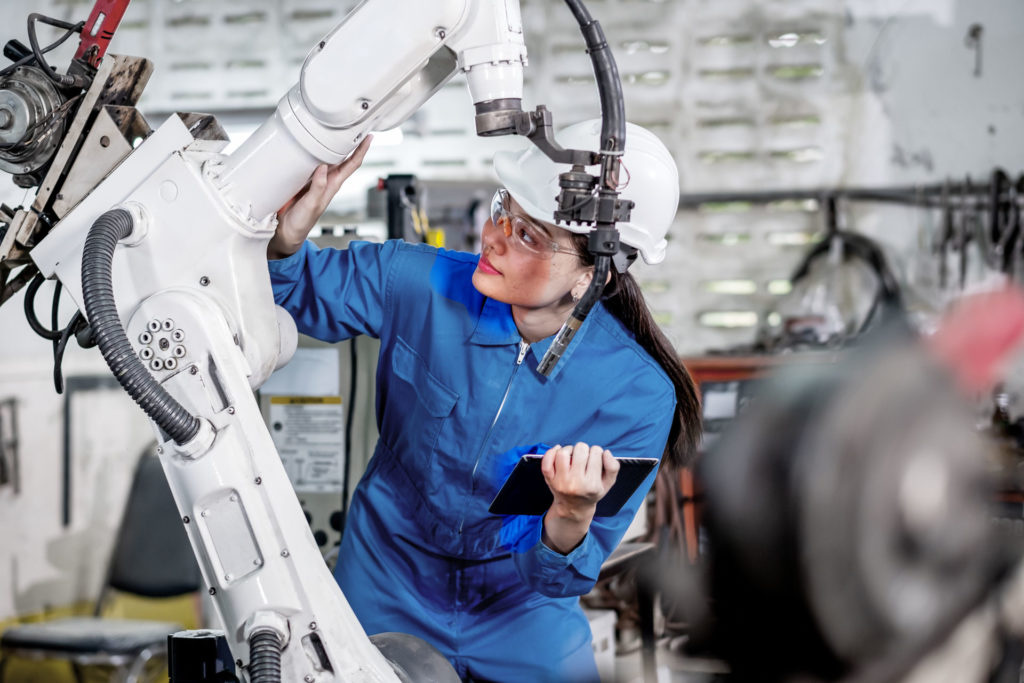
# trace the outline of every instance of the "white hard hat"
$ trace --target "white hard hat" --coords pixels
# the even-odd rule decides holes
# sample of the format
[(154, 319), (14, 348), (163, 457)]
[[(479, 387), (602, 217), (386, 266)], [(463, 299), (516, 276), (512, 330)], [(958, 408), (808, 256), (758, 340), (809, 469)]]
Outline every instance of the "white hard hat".
[[(665, 236), (677, 213), (679, 194), (678, 170), (668, 149), (654, 134), (638, 125), (627, 123), (625, 152), (622, 161), (621, 179), (623, 184), (620, 197), (635, 202), (630, 221), (617, 223), (621, 242), (638, 250), (647, 264), (658, 264), (664, 259), (667, 245)], [(559, 191), (558, 176), (569, 169), (567, 165), (553, 162), (533, 144), (522, 152), (498, 152), (494, 159), (494, 167), (499, 180), (528, 215), (538, 220), (553, 224)], [(555, 136), (557, 141), (563, 148), (596, 151), (600, 149), (601, 119), (594, 119), (569, 126)], [(589, 226), (556, 222), (558, 226), (576, 233), (589, 233)], [(586, 170), (599, 176), (599, 165)]]

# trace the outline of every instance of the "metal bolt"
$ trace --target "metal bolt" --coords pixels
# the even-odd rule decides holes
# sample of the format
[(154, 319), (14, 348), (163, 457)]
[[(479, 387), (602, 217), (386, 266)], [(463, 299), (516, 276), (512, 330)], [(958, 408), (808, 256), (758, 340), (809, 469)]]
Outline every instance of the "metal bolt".
[(369, 110), (370, 105), (369, 101), (365, 100), (362, 100), (360, 104), (361, 109), (365, 110)]
[(237, 497), (235, 495), (231, 495), (229, 498), (230, 503), (231, 502), (235, 502), (237, 501)]
[(237, 659), (236, 662), (235, 661), (237, 667), (242, 668), (243, 666), (243, 662), (241, 659)]
[(162, 446), (158, 446), (156, 449), (156, 451), (158, 455), (163, 453), (163, 449)]
[(261, 485), (262, 481), (262, 478), (258, 476), (254, 480), (256, 485)]
[(212, 587), (208, 591), (211, 596), (216, 594), (216, 588)]
[(184, 523), (187, 524), (189, 524), (191, 520), (190, 521), (190, 517), (186, 515), (182, 518)]
[(310, 630), (317, 630), (318, 625), (317, 624), (315, 621), (313, 623), (312, 621), (309, 625)]
[(312, 675), (307, 674), (304, 678), (305, 683), (314, 683), (315, 679)]
[(204, 510), (201, 512), (201, 516), (205, 518), (206, 517), (208, 517), (209, 512), (207, 511), (209, 510)]
[(435, 30), (435, 36), (439, 39), (444, 40), (446, 36), (446, 30), (442, 27), (437, 27)]
[(225, 578), (225, 581), (229, 582), (233, 580), (233, 575), (229, 574), (226, 574), (224, 578)]
[(319, 49), (324, 49), (326, 43), (325, 41), (321, 41), (319, 44)]
[(210, 278), (206, 276), (202, 276), (199, 281), (202, 287), (203, 286), (208, 286), (210, 283)]
[(281, 551), (281, 556), (286, 558), (287, 557), (289, 556), (289, 551), (286, 549), (285, 549)]
[(262, 564), (261, 560), (258, 558), (257, 558), (253, 560), (253, 565), (256, 566), (261, 566)]
[(236, 411), (234, 407), (228, 407), (227, 412), (232, 415), (235, 414)]
[(101, 147), (105, 148), (109, 146), (110, 144), (110, 139), (109, 137), (104, 135), (103, 137), (102, 135), (99, 142)]

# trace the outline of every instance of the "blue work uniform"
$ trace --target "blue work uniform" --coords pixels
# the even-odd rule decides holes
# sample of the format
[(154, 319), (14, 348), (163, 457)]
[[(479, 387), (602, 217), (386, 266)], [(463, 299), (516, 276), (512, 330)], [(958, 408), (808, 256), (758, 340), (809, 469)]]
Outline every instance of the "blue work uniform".
[(390, 240), (384, 244), (355, 242), (346, 250), (320, 249), (308, 242), (292, 257), (269, 262), (275, 300), (292, 314), (301, 332), (328, 342), (365, 334), (381, 339), (376, 385), (376, 412), (380, 437), (373, 457), (352, 498), (335, 576), (366, 632), (400, 631), (424, 638), (446, 655), (463, 679), (509, 682), (597, 680), (589, 627), (577, 597), (592, 590), (603, 562), (619, 542), (654, 479), (653, 472), (615, 517), (595, 518), (584, 541), (566, 556), (541, 543), (542, 517), (503, 518), (487, 511), (509, 468), (509, 463), (535, 443), (601, 445), (620, 457), (662, 457), (675, 407), (674, 387), (662, 369), (601, 304), (596, 305), (550, 376), (545, 378), (535, 368), (554, 337), (526, 345), (515, 326), (510, 306), (483, 296), (471, 283), (479, 256)]

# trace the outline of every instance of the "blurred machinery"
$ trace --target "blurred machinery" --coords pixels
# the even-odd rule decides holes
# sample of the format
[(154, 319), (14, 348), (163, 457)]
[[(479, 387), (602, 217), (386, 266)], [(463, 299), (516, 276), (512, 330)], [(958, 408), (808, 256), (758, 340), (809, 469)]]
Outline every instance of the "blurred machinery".
[(1022, 536), (995, 521), (995, 503), (1002, 473), (992, 442), (977, 432), (963, 390), (977, 391), (1021, 336), (1024, 302), (1019, 293), (1010, 292), (966, 305), (981, 312), (946, 325), (929, 344), (930, 354), (902, 328), (878, 330), (859, 348), (836, 355), (836, 362), (791, 364), (757, 385), (744, 412), (700, 460), (696, 476), (702, 491), (706, 546), (698, 567), (675, 568), (660, 579), (668, 594), (683, 603), (691, 624), (689, 650), (725, 659), (731, 670), (728, 681), (942, 681), (975, 682), (1018, 681), (1024, 660)]

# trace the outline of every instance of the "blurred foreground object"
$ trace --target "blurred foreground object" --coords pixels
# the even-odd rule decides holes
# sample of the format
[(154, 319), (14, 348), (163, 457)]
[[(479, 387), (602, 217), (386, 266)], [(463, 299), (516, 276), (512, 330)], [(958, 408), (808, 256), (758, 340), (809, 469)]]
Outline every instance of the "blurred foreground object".
[(1024, 327), (1024, 296), (1013, 289), (964, 301), (923, 348), (903, 330), (883, 329), (834, 364), (794, 367), (765, 385), (763, 394), (699, 465), (698, 476), (704, 488), (709, 552), (705, 578), (710, 611), (693, 632), (693, 646), (728, 661), (734, 680), (783, 681), (1019, 681), (1023, 648), (1009, 645), (1024, 636), (1024, 570), (1019, 566), (1021, 545), (993, 523), (996, 478), (992, 445), (978, 434), (962, 394), (990, 388), (1002, 363), (1019, 343)]

